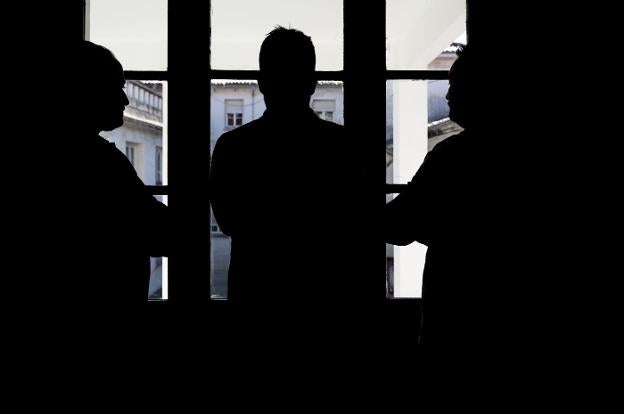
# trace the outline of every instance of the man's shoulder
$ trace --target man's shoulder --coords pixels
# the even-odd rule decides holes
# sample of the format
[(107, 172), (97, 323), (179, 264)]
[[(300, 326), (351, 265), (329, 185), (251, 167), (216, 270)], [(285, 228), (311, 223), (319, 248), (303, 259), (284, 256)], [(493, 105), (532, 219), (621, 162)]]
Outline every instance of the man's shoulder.
[(346, 146), (349, 147), (351, 145), (351, 137), (349, 133), (349, 129), (342, 125), (332, 122), (320, 119), (319, 118), (317, 125), (317, 134), (325, 141), (335, 149)]
[(437, 154), (463, 152), (466, 148), (470, 148), (473, 144), (471, 134), (468, 134), (465, 130), (457, 134), (451, 136), (436, 144), (435, 146), (431, 151), (432, 153)]
[(330, 133), (340, 134), (344, 134), (346, 131), (345, 127), (342, 125), (332, 122), (321, 119), (318, 119), (319, 124), (320, 128), (324, 129)]
[(231, 130), (224, 132), (219, 138), (219, 140), (227, 141), (235, 139), (253, 135), (258, 133), (261, 128), (263, 123), (262, 118), (258, 118), (248, 123)]
[(262, 119), (260, 118), (252, 121), (246, 124), (226, 132), (220, 135), (216, 142), (216, 145), (214, 151), (219, 152), (228, 151), (228, 148), (236, 148), (241, 146), (245, 146), (249, 141), (253, 142), (255, 137), (260, 134), (262, 134)]
[(91, 141), (90, 140), (91, 144), (100, 150), (105, 150), (110, 151), (116, 149), (115, 144), (111, 142), (99, 135), (95, 135)]
[(96, 154), (102, 158), (111, 158), (118, 159), (127, 160), (126, 156), (116, 147), (115, 143), (111, 142), (104, 138), (98, 135), (93, 142), (93, 147), (95, 148)]

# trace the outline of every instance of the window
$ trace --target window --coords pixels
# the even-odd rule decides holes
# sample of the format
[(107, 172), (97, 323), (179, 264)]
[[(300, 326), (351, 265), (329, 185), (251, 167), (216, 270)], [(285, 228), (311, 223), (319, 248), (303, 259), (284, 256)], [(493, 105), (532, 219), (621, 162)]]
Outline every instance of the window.
[(428, 70), (436, 68), (432, 64), (446, 48), (459, 38), (465, 42), (465, 36), (461, 36), (466, 32), (466, 0), (458, 0), (413, 1), (408, 0), (386, 0), (386, 60), (388, 69), (395, 70)]
[(125, 70), (139, 71), (152, 70), (167, 70), (167, 64), (168, 18), (167, 14), (168, 0), (89, 0), (88, 33), (85, 34), (87, 39), (107, 47), (112, 51), (122, 64)]
[(338, 0), (212, 0), (211, 41), (211, 64), (213, 69), (259, 70), (257, 58), (260, 44), (265, 35), (278, 25), (297, 28), (313, 38), (317, 55), (317, 70), (341, 70), (343, 66), (343, 0)]
[[(213, 116), (215, 105), (211, 95), (209, 117), (205, 100), (215, 79), (231, 79), (238, 82), (255, 78), (258, 70), (257, 55), (262, 39), (276, 24), (298, 28), (311, 36), (316, 46), (318, 79), (324, 82), (344, 82), (344, 97), (334, 98), (319, 94), (310, 102), (313, 109), (321, 118), (353, 126), (362, 118), (373, 124), (383, 121), (384, 98), (378, 94), (386, 81), (398, 81), (393, 87), (393, 99), (398, 103), (391, 111), (390, 118), (410, 116), (402, 108), (402, 95), (426, 101), (427, 93), (413, 94), (408, 82), (445, 81), (452, 56), (452, 44), (459, 41), (466, 29), (465, 2), (460, 0), (413, 1), (403, 0), (387, 0), (385, 5), (337, 0), (212, 0), (209, 5), (198, 1), (192, 7), (172, 0), (89, 0), (86, 38), (110, 48), (124, 65), (127, 79), (132, 80), (130, 94), (136, 102), (146, 103), (145, 92), (139, 81), (149, 79), (161, 81), (165, 90), (169, 81), (172, 92), (170, 98), (163, 90), (156, 102), (160, 118), (149, 119), (149, 126), (160, 130), (163, 145), (152, 156), (153, 146), (125, 140), (134, 138), (130, 134), (117, 142), (121, 149), (127, 142), (126, 154), (138, 171), (146, 161), (145, 171), (155, 175), (155, 184), (168, 183), (168, 167), (176, 184), (175, 207), (199, 228), (211, 230), (191, 240), (179, 240), (171, 275), (180, 275), (174, 296), (197, 298), (199, 292), (211, 291), (222, 298), (227, 294), (222, 280), (216, 282), (202, 277), (212, 272), (227, 273), (217, 265), (221, 253), (210, 233), (226, 244), (228, 240), (210, 224), (209, 206), (198, 207), (205, 198), (205, 176), (213, 135), (241, 125), (260, 116), (261, 94), (252, 95), (252, 100), (232, 96), (228, 105), (222, 100), (218, 112)], [(397, 128), (385, 153), (387, 170), (393, 170), (393, 157), (407, 159), (409, 155), (401, 153), (409, 142), (409, 136)], [(381, 132), (374, 127), (361, 133), (363, 152), (373, 160), (384, 156), (378, 143), (383, 133), (383, 123)], [(389, 256), (388, 269), (399, 269), (394, 276), (395, 296), (401, 296), (403, 278), (411, 273)], [(210, 53), (189, 55), (182, 50), (206, 50), (209, 43)], [(218, 119), (218, 128), (196, 121)], [(405, 184), (404, 178), (391, 176), (390, 183)], [(167, 194), (169, 189), (165, 186), (154, 189), (155, 194)], [(163, 292), (167, 291), (165, 263), (163, 259)], [(168, 122), (171, 122), (171, 146), (167, 142)], [(424, 123), (426, 132), (430, 123), (419, 114), (419, 122)], [(378, 163), (372, 166), (374, 175), (381, 176)], [(334, 108), (321, 108), (328, 101), (335, 100)], [(128, 121), (134, 122), (134, 112), (126, 110)], [(194, 75), (205, 76), (209, 81), (192, 79)], [(211, 247), (202, 252), (197, 243)], [(423, 132), (419, 129), (417, 140), (423, 141)], [(433, 143), (424, 133), (426, 144)], [(363, 81), (362, 72), (370, 77)]]
[(228, 113), (227, 116), (227, 126), (238, 126), (242, 125), (242, 114), (240, 113)]
[[(433, 2), (415, 2), (403, 0), (386, 0), (386, 17), (387, 37), (386, 62), (389, 69), (403, 71), (401, 77), (394, 77), (386, 82), (386, 183), (404, 185), (410, 180), (418, 169), (428, 151), (441, 141), (462, 130), (448, 118), (448, 108), (445, 97), (448, 86), (448, 70), (456, 58), (457, 44), (466, 43), (466, 2), (459, 0), (437, 0)], [(421, 297), (422, 277), (427, 247), (415, 242), (407, 246), (386, 246), (388, 285), (393, 297)], [(387, 201), (392, 200), (392, 195), (388, 194)]]
[(243, 123), (243, 100), (225, 99), (226, 123), (226, 127), (232, 127), (241, 126)]
[[(168, 172), (167, 168), (168, 140), (167, 110), (168, 106), (167, 59), (168, 49), (168, 0), (86, 0), (84, 34), (85, 38), (109, 48), (123, 65), (127, 82), (127, 92), (130, 103), (125, 109), (123, 126), (112, 131), (102, 132), (102, 136), (113, 143), (124, 152), (135, 168), (139, 177), (149, 186), (157, 185), (149, 189), (156, 198), (166, 204), (168, 203)], [(149, 299), (168, 299), (169, 283), (168, 285), (169, 258), (151, 258), (151, 273), (149, 291)]]

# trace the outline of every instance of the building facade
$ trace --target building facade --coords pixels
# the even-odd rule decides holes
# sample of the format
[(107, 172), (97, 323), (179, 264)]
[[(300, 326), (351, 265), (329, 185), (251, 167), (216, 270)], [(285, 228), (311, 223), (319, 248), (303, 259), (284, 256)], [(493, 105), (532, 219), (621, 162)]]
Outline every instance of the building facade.
[[(125, 89), (129, 102), (124, 112), (124, 122), (123, 126), (112, 131), (105, 131), (101, 133), (102, 137), (115, 144), (117, 148), (125, 154), (134, 167), (139, 177), (147, 185), (163, 185), (164, 170), (163, 109), (163, 84), (158, 82), (145, 82), (128, 80)], [(162, 293), (162, 277), (163, 267), (161, 258), (151, 258), (151, 272), (149, 294), (150, 298), (160, 298)], [(127, 221), (129, 226), (132, 226), (132, 217), (126, 217), (122, 216), (118, 219)], [(159, 223), (152, 223), (157, 227)], [(162, 202), (162, 197), (158, 197)]]

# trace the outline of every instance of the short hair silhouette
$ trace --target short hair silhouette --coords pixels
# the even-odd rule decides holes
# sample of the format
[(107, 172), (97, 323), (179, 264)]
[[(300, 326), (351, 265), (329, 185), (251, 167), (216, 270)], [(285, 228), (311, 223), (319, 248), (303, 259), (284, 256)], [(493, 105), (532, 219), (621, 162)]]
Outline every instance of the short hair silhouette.
[(77, 80), (80, 85), (88, 86), (78, 91), (77, 96), (78, 103), (90, 102), (90, 105), (76, 105), (79, 120), (84, 126), (99, 132), (103, 130), (109, 131), (119, 127), (123, 124), (123, 111), (129, 102), (123, 90), (125, 82), (122, 65), (115, 57), (111, 51), (104, 47), (87, 41), (81, 41), (78, 47), (78, 67)]
[(261, 45), (259, 61), (261, 71), (268, 72), (277, 70), (281, 70), (287, 67), (295, 67), (303, 72), (314, 72), (316, 63), (316, 58), (315, 49), (311, 37), (296, 29), (278, 26), (268, 34)]
[(260, 90), (264, 95), (266, 104), (268, 109), (274, 109), (280, 112), (287, 112), (298, 111), (308, 107), (310, 98), (316, 87), (315, 67), (316, 63), (315, 50), (311, 38), (299, 30), (278, 26), (268, 34), (261, 46), (259, 58), (260, 74), (258, 79)]
[(465, 69), (472, 67), (473, 63), (472, 59), (473, 55), (471, 48), (466, 45), (459, 45), (456, 52), (457, 58), (452, 65), (455, 69), (453, 70), (459, 71), (463, 73)]
[[(466, 45), (461, 45), (456, 52), (457, 58), (451, 67), (449, 73), (449, 89), (447, 95), (450, 113), (449, 118), (463, 127), (473, 126), (477, 123), (481, 122), (481, 118), (486, 115), (489, 108), (489, 103), (479, 99), (479, 95), (485, 94), (483, 79), (479, 80), (480, 76), (476, 67), (477, 60), (475, 49)], [(487, 107), (482, 107), (485, 103)]]
[(88, 41), (80, 41), (78, 49), (78, 77), (91, 82), (111, 77), (111, 71), (117, 70), (121, 65), (112, 52), (106, 48)]

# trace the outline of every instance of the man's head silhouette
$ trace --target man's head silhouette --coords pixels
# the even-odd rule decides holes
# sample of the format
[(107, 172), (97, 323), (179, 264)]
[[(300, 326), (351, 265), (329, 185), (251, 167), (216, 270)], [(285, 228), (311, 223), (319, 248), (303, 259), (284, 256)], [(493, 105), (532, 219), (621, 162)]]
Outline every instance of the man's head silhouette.
[(95, 132), (112, 130), (123, 125), (123, 114), (125, 107), (130, 103), (123, 89), (125, 84), (123, 69), (120, 63), (108, 49), (87, 41), (81, 41), (78, 48), (78, 83), (81, 87), (78, 93), (78, 98), (75, 103), (79, 116), (79, 122), (83, 127)]
[[(468, 46), (463, 46), (457, 51), (458, 57), (451, 67), (449, 74), (449, 89), (446, 97), (448, 102), (450, 111), (449, 115), (450, 119), (465, 128), (474, 126), (479, 121), (482, 114), (478, 90), (479, 85), (483, 83), (478, 81), (477, 77), (475, 50)], [(485, 93), (484, 89), (481, 93)]]
[(287, 29), (283, 27), (278, 27), (267, 35), (262, 44), (259, 58), (260, 68), (259, 87), (264, 96), (267, 108), (281, 112), (288, 112), (299, 111), (309, 107), (310, 98), (316, 87), (315, 69), (316, 59), (314, 46), (310, 37), (295, 29)]

